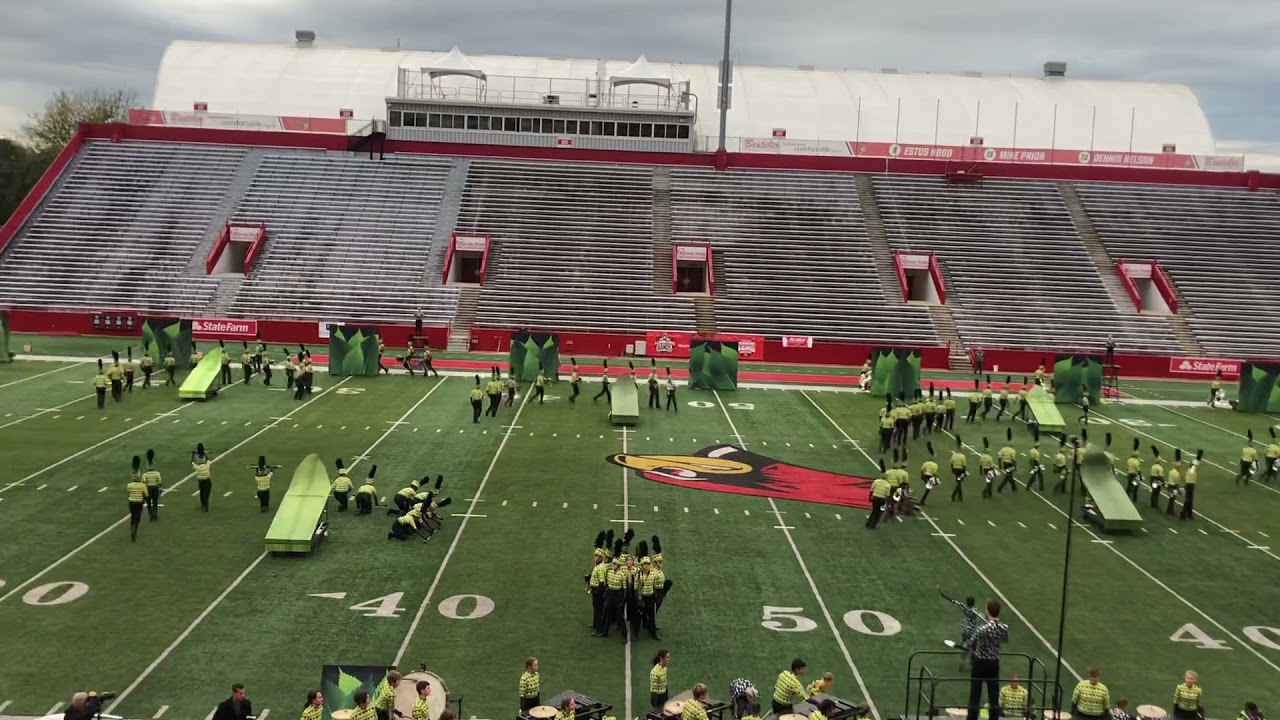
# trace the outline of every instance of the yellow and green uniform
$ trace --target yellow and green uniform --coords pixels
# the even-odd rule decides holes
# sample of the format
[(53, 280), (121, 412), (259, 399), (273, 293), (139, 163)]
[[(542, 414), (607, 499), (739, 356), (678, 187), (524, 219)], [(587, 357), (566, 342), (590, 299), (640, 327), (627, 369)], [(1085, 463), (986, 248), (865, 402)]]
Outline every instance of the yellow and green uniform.
[(659, 664), (655, 664), (651, 670), (650, 677), (650, 689), (652, 694), (664, 694), (667, 692), (668, 678), (667, 668)]
[(1149, 471), (1149, 476), (1153, 481), (1158, 479), (1163, 481), (1165, 474), (1165, 470), (1161, 460), (1157, 459), (1151, 464)]
[(103, 371), (99, 371), (95, 376), (94, 381), (95, 388), (99, 390), (105, 390), (108, 385), (107, 375)]
[(211, 462), (207, 457), (206, 459), (193, 461), (192, 466), (196, 480), (209, 480), (211, 476)]
[(1045, 368), (1043, 364), (1040, 364), (1035, 372), (1035, 378), (1038, 380), (1043, 381), (1045, 374)]
[(349, 720), (376, 720), (377, 716), (377, 712), (371, 702), (362, 707), (358, 707), (352, 710)]
[(482, 401), (485, 393), (481, 388), (477, 386), (471, 390), (470, 395), (470, 399), (473, 401)]
[(1141, 470), (1142, 461), (1138, 455), (1134, 453), (1126, 462), (1126, 472), (1130, 475), (1137, 475)]
[(921, 473), (924, 478), (936, 477), (939, 469), (938, 463), (932, 460), (925, 460), (921, 466)]
[(999, 703), (1005, 715), (1011, 718), (1023, 717), (1027, 708), (1028, 692), (1023, 686), (1004, 685), (1000, 690), (999, 697)]
[(131, 503), (140, 503), (144, 502), (147, 496), (147, 485), (139, 479), (135, 479), (126, 484), (128, 500)]
[(1106, 714), (1110, 707), (1110, 700), (1109, 691), (1105, 684), (1100, 682), (1095, 684), (1086, 679), (1079, 682), (1073, 692), (1072, 701), (1079, 713), (1084, 715), (1097, 717)]
[(1039, 448), (1034, 445), (1028, 452), (1029, 463), (1033, 468), (1040, 464), (1041, 457), (1041, 452)]
[(107, 370), (108, 379), (113, 383), (120, 382), (123, 380), (124, 372), (123, 368), (118, 362), (112, 364)]
[(965, 470), (967, 467), (967, 456), (964, 452), (957, 450), (951, 456), (950, 465), (953, 470), (958, 471)]
[(1222, 383), (1220, 379), (1215, 377), (1211, 382), (1211, 390), (1216, 391), (1221, 389)]
[[(825, 681), (820, 678), (808, 684), (806, 689), (806, 693), (810, 698), (817, 694), (826, 694), (828, 689), (825, 685)], [(821, 717), (825, 720), (825, 716)]]
[(1065, 470), (1067, 463), (1067, 456), (1061, 449), (1055, 456), (1054, 465), (1055, 471), (1060, 472)]
[(934, 400), (930, 399), (926, 400), (923, 406), (923, 410), (926, 416), (931, 415), (936, 413), (937, 405)]
[(1175, 708), (1185, 711), (1196, 711), (1201, 705), (1200, 699), (1202, 694), (1202, 688), (1199, 684), (1189, 685), (1184, 682), (1176, 686), (1174, 693), (1174, 702)]
[(773, 696), (774, 702), (781, 705), (793, 705), (806, 701), (804, 687), (796, 675), (791, 670), (784, 670), (778, 675)]
[(892, 429), (894, 422), (894, 417), (891, 410), (881, 409), (880, 414), (880, 429)]
[(893, 412), (895, 420), (899, 422), (905, 422), (910, 420), (911, 416), (911, 410), (906, 406), (900, 406), (895, 408)]
[(172, 368), (176, 367), (176, 360), (173, 356), (171, 352), (165, 355), (164, 363), (166, 368)]
[(353, 485), (351, 480), (345, 471), (340, 471), (331, 488), (333, 492), (340, 493), (349, 493)]
[(518, 684), (518, 694), (521, 699), (535, 698), (540, 695), (540, 674), (526, 671), (521, 674)]
[(386, 678), (382, 679), (377, 688), (371, 705), (376, 708), (390, 712), (395, 707), (395, 688), (388, 682)]
[(1257, 450), (1251, 446), (1247, 446), (1242, 449), (1241, 456), (1241, 462), (1244, 463), (1251, 464), (1256, 461), (1257, 455)]
[(872, 483), (871, 488), (871, 497), (883, 500), (888, 498), (892, 490), (892, 486), (887, 477), (887, 472), (885, 477), (876, 478)]
[(488, 395), (500, 395), (504, 384), (500, 381), (495, 379), (488, 382), (486, 387)]
[(826, 720), (826, 716), (819, 710), (815, 708), (808, 716), (807, 720)]
[(300, 720), (322, 720), (324, 710), (323, 705), (309, 705), (301, 712)]
[(415, 698), (412, 708), (411, 720), (430, 720), (430, 710), (428, 700), (420, 696)]
[(945, 410), (949, 412), (955, 410), (956, 406), (955, 400), (949, 397), (943, 401), (943, 406)]
[(1009, 446), (1004, 446), (999, 451), (999, 457), (1002, 465), (1013, 465), (1016, 461), (1016, 450)]
[(270, 470), (256, 472), (254, 478), (256, 485), (257, 492), (270, 491), (271, 483), (273, 476), (273, 472)]
[(993, 456), (988, 452), (984, 452), (979, 457), (979, 464), (980, 468), (984, 473), (989, 470), (993, 470), (995, 468)]
[(162, 484), (162, 478), (160, 473), (152, 468), (142, 472), (141, 478), (144, 484), (148, 486), (158, 486)]

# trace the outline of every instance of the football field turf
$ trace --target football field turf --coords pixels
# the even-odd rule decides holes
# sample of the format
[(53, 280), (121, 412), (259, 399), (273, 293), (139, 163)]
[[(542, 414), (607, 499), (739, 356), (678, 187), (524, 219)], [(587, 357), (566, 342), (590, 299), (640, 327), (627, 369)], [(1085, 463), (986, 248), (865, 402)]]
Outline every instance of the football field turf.
[[(234, 681), (244, 682), (259, 716), (293, 717), (325, 664), (392, 665), (411, 671), (423, 663), (463, 699), (463, 717), (512, 717), (516, 682), (526, 655), (540, 658), (544, 700), (567, 687), (612, 704), (621, 719), (647, 711), (650, 659), (661, 646), (672, 650), (672, 694), (703, 681), (720, 697), (735, 677), (750, 677), (767, 697), (778, 671), (799, 655), (814, 673), (834, 672), (836, 696), (871, 702), (878, 718), (903, 713), (908, 656), (958, 637), (960, 614), (936, 592), (1000, 599), (1011, 630), (1008, 651), (1035, 655), (1053, 670), (1067, 511), (1066, 496), (1020, 490), (983, 501), (974, 457), (963, 503), (950, 503), (951, 478), (935, 490), (922, 514), (866, 531), (864, 509), (791, 497), (843, 498), (836, 475), (875, 477), (876, 411), (882, 401), (861, 394), (797, 388), (679, 392), (679, 413), (643, 409), (638, 426), (625, 431), (610, 425), (592, 382), (573, 406), (565, 383), (552, 387), (543, 406), (521, 395), (497, 417), (470, 423), (470, 377), (316, 378), (317, 392), (304, 402), (259, 383), (228, 387), (213, 402), (180, 404), (174, 387), (139, 390), (99, 412), (91, 396), (92, 365), (28, 361), (0, 367), (0, 618), (6, 652), (0, 655), (0, 714), (41, 715), (81, 688), (119, 691), (114, 712), (132, 717), (206, 718)], [(1134, 389), (1144, 404), (1105, 404), (1091, 413), (1090, 440), (1113, 433), (1112, 451), (1123, 459), (1138, 436), (1145, 465), (1156, 443), (1167, 459), (1205, 449), (1193, 522), (1150, 510), (1145, 487), (1138, 502), (1144, 528), (1132, 536), (1106, 535), (1083, 524), (1075, 529), (1066, 628), (1064, 686), (1098, 663), (1113, 695), (1169, 708), (1173, 687), (1187, 668), (1199, 670), (1210, 717), (1233, 717), (1247, 699), (1274, 710), (1280, 699), (1280, 486), (1232, 483), (1247, 428), (1264, 438), (1272, 418), (1160, 403), (1201, 399), (1204, 385), (1150, 383)], [(250, 466), (262, 455), (278, 465), (271, 501), (278, 504), (294, 468), (309, 453), (344, 459), (360, 479), (374, 463), (383, 497), (424, 474), (445, 476), (445, 527), (430, 542), (386, 540), (390, 517), (333, 513), (330, 536), (307, 557), (273, 557), (262, 552), (271, 515), (258, 512)], [(590, 638), (590, 601), (583, 582), (597, 531), (627, 527), (643, 538), (660, 534), (672, 589), (659, 616), (663, 639)], [(713, 491), (650, 480), (612, 461), (613, 456), (687, 456), (744, 458), (776, 497)], [(124, 488), (131, 456), (154, 447), (167, 490), (158, 523), (144, 521), (136, 544), (129, 541)], [(215, 457), (212, 509), (200, 513), (188, 457), (198, 441)], [(962, 423), (955, 424), (966, 445), (1001, 447), (1008, 422)], [(939, 432), (931, 438), (944, 471), (955, 439)], [(927, 660), (936, 675), (960, 675), (956, 657)], [(938, 703), (960, 705), (968, 684), (943, 686)], [(913, 486), (926, 451), (924, 438), (910, 444)], [(1032, 439), (1019, 423), (1013, 444), (1024, 453)], [(1060, 405), (1069, 427), (1078, 427), (1079, 410)]]

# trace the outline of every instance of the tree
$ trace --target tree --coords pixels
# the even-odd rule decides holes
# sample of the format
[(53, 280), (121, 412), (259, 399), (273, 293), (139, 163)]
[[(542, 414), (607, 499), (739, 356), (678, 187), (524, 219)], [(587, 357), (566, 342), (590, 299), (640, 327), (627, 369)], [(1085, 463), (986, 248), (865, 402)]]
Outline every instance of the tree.
[(13, 141), (0, 139), (0, 225), (7, 219), (27, 195), (54, 157), (54, 153), (37, 153), (21, 144)]
[(136, 93), (128, 90), (109, 91), (94, 89), (78, 91), (58, 90), (46, 103), (41, 111), (30, 115), (31, 122), (24, 126), (23, 130), (33, 149), (39, 154), (56, 153), (70, 140), (80, 122), (103, 122), (122, 121), (127, 118), (127, 111), (137, 103)]

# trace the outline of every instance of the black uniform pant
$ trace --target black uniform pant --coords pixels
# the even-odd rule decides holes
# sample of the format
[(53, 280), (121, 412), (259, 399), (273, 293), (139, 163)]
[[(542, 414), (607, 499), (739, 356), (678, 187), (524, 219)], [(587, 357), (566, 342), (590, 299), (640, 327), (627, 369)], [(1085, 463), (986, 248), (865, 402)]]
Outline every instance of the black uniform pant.
[(992, 480), (988, 470), (983, 469), (984, 488), (981, 494), (982, 499), (990, 499), (993, 497)]
[(262, 370), (264, 376), (263, 385), (271, 385), (272, 370), (270, 365), (265, 365)]
[(912, 439), (918, 439), (920, 434), (920, 430), (923, 419), (923, 415), (916, 415), (911, 418), (912, 434)]
[(907, 436), (909, 424), (909, 420), (898, 420), (895, 425), (895, 434), (894, 439), (895, 445), (905, 445), (907, 441)]
[(270, 492), (269, 488), (264, 490), (258, 490), (256, 494), (260, 504), (260, 510), (265, 513), (269, 508)]
[(144, 501), (129, 501), (130, 525), (130, 531), (131, 541), (136, 541), (136, 537), (143, 513)]
[(1064, 468), (1057, 468), (1056, 471), (1058, 475), (1058, 481), (1055, 485), (1054, 492), (1056, 494), (1061, 494), (1067, 492), (1068, 471)]
[(988, 696), (988, 720), (998, 720), (1000, 709), (998, 697), (1000, 672), (998, 659), (988, 660), (975, 657), (972, 662), (969, 700), (967, 720), (978, 720), (983, 687), (985, 684)]
[(333, 496), (337, 503), (339, 512), (344, 512), (348, 509), (349, 495), (349, 491), (334, 491)]
[(111, 396), (114, 401), (118, 402), (122, 399), (123, 385), (121, 380), (111, 379), (110, 384)]
[(433, 362), (431, 359), (428, 358), (424, 360), (424, 379), (429, 372), (435, 376), (435, 377), (439, 378), (439, 373), (434, 369)]
[(1150, 507), (1153, 509), (1157, 508), (1160, 492), (1164, 485), (1163, 480), (1157, 481), (1153, 478), (1151, 485), (1151, 492)]
[(356, 514), (360, 515), (371, 514), (374, 503), (374, 497), (368, 493), (357, 493), (355, 497), (356, 510)]
[(604, 396), (606, 397), (607, 401), (611, 402), (611, 392), (610, 388), (608, 384), (602, 384), (601, 390), (593, 397), (593, 401), (598, 399), (599, 397)]
[(668, 700), (668, 693), (664, 691), (665, 692), (657, 693), (651, 692), (650, 702), (651, 708), (658, 709), (662, 708)]
[(395, 520), (392, 524), (389, 534), (389, 539), (394, 539), (403, 541), (408, 540), (411, 535), (415, 530), (408, 525)]
[(295, 382), (295, 371), (291, 370), (286, 370), (286, 389), (293, 389)]
[(981, 419), (985, 420), (987, 416), (992, 408), (993, 404), (993, 398), (989, 397), (984, 397), (982, 404), (982, 410)]
[(541, 385), (536, 385), (536, 391), (537, 395), (539, 404), (543, 404), (545, 391), (545, 386)]
[(952, 501), (963, 501), (963, 476), (957, 477), (950, 497)]
[(1017, 486), (1014, 477), (1014, 468), (1007, 466), (1004, 469), (1004, 475), (1002, 480), (996, 491), (1002, 493), (1006, 485), (1010, 486), (1013, 492), (1016, 492)]
[(1007, 400), (1001, 399), (999, 403), (996, 420), (999, 421), (1003, 415), (1007, 412), (1008, 402)]
[(507, 391), (507, 395), (505, 405), (510, 408), (513, 405), (516, 391), (515, 388), (509, 388)]
[(96, 387), (97, 407), (102, 410), (105, 406), (105, 401), (107, 389), (104, 387)]
[(966, 422), (971, 423), (975, 421), (978, 405), (977, 403), (971, 402), (969, 406), (968, 411)]
[(499, 405), (501, 398), (501, 393), (493, 393), (489, 395), (489, 407), (486, 413), (489, 416), (497, 417)]
[(661, 407), (660, 397), (656, 386), (649, 388), (648, 407), (651, 408), (657, 408)]
[(954, 429), (955, 409), (947, 409), (945, 413), (945, 428), (949, 430)]
[(886, 501), (886, 498), (871, 497), (872, 507), (869, 515), (865, 523), (865, 527), (869, 529), (875, 529), (878, 525), (883, 512)]
[(125, 373), (125, 390), (131, 393), (133, 389), (134, 385), (134, 373), (130, 371)]
[(539, 694), (534, 696), (520, 698), (520, 709), (522, 713), (526, 712), (531, 709), (540, 705), (541, 703)]
[(151, 387), (151, 380), (152, 370), (149, 368), (143, 368), (144, 379), (142, 387), (145, 389)]
[(1129, 474), (1127, 477), (1126, 491), (1132, 502), (1137, 502), (1140, 480), (1140, 476), (1136, 474)]
[(242, 367), (243, 381), (246, 385), (250, 384), (250, 379), (252, 374), (252, 370), (249, 364), (243, 364)]
[(175, 377), (176, 371), (176, 367), (166, 367), (167, 378), (165, 384), (166, 386), (176, 384)]
[(154, 521), (158, 519), (158, 508), (162, 489), (160, 485), (149, 485), (147, 489), (148, 491), (146, 502), (150, 520)]
[(1196, 484), (1187, 484), (1185, 487), (1185, 497), (1180, 517), (1187, 519), (1192, 519), (1194, 515), (1194, 499)]
[[(1240, 470), (1236, 478), (1237, 484), (1242, 483), (1246, 488), (1253, 473), (1253, 462), (1243, 461), (1240, 462)], [(113, 386), (113, 397), (114, 395), (114, 384)]]
[(1040, 465), (1038, 464), (1032, 467), (1027, 485), (1028, 490), (1032, 490), (1036, 488), (1037, 485), (1042, 492), (1044, 489), (1044, 484), (1043, 471)]
[(607, 588), (605, 600), (605, 615), (604, 620), (603, 635), (607, 636), (611, 627), (617, 626), (620, 630), (623, 629), (623, 608), (625, 597), (624, 591), (620, 589), (616, 590)]
[(650, 637), (657, 640), (656, 615), (656, 595), (648, 595), (650, 596), (640, 598), (641, 615), (644, 628), (648, 631)]
[(230, 364), (223, 364), (221, 367), (221, 379), (220, 381), (222, 385), (230, 385), (232, 382), (232, 376)]
[(473, 423), (479, 423), (479, 419), (482, 413), (482, 401), (478, 399), (471, 401), (472, 409)]
[(605, 614), (606, 590), (602, 585), (591, 589), (593, 617), (592, 622), (593, 633), (602, 634), (606, 633)]
[(209, 507), (209, 501), (212, 490), (212, 482), (210, 478), (198, 479), (198, 492), (202, 511), (207, 512)]
[(674, 392), (669, 392), (667, 396), (666, 405), (666, 410), (670, 410), (678, 413), (678, 406)]
[(306, 392), (306, 375), (302, 374), (295, 382), (295, 391), (294, 398), (297, 400), (301, 400)]
[(934, 428), (937, 420), (937, 416), (936, 413), (926, 413), (924, 416), (924, 420), (923, 429), (926, 434), (930, 434)]
[(772, 699), (772, 710), (775, 715), (779, 715), (788, 714), (793, 712), (793, 706), (781, 703), (777, 699)]
[(1170, 515), (1174, 515), (1175, 499), (1177, 495), (1177, 487), (1169, 487), (1168, 498), (1166, 509), (1166, 514)]
[(576, 398), (580, 393), (580, 382), (571, 382), (572, 393), (570, 399), (570, 403), (576, 403)]

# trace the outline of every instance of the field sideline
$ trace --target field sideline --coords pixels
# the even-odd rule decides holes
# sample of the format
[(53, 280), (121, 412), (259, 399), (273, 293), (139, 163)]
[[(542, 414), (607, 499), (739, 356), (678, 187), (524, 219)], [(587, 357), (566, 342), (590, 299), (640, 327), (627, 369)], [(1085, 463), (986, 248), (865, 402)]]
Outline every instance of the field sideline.
[[(977, 480), (967, 483), (965, 503), (949, 503), (950, 479), (934, 492), (923, 514), (868, 532), (861, 508), (701, 490), (648, 480), (608, 460), (613, 455), (684, 455), (723, 445), (791, 465), (868, 478), (876, 474), (875, 398), (828, 388), (742, 389), (732, 393), (680, 391), (679, 413), (643, 410), (639, 426), (625, 432), (610, 426), (589, 382), (575, 406), (557, 385), (544, 406), (521, 396), (498, 416), (471, 425), (467, 378), (327, 378), (305, 403), (260, 384), (231, 386), (213, 402), (180, 405), (173, 388), (153, 388), (99, 411), (90, 396), (88, 363), (19, 362), (0, 366), (0, 533), (0, 618), (13, 651), (0, 658), (0, 715), (41, 715), (85, 687), (121, 691), (114, 712), (132, 717), (205, 718), (234, 681), (245, 682), (259, 715), (292, 716), (323, 664), (425, 664), (462, 697), (465, 717), (509, 718), (522, 660), (532, 654), (542, 661), (544, 698), (568, 687), (613, 704), (616, 716), (634, 718), (647, 711), (649, 660), (660, 646), (672, 650), (672, 693), (701, 681), (723, 696), (734, 677), (750, 677), (765, 693), (793, 655), (837, 676), (836, 695), (871, 701), (879, 719), (902, 714), (908, 655), (956, 636), (960, 617), (935, 591), (1000, 598), (1011, 626), (1010, 651), (1036, 655), (1053, 670), (1066, 498), (1021, 490), (983, 502)], [(1164, 452), (1205, 450), (1195, 522), (1177, 521), (1139, 499), (1144, 529), (1133, 536), (1106, 536), (1082, 525), (1076, 531), (1065, 647), (1064, 684), (1096, 662), (1115, 696), (1166, 707), (1183, 669), (1200, 671), (1210, 717), (1233, 717), (1245, 700), (1280, 707), (1280, 592), (1269, 579), (1280, 576), (1280, 486), (1232, 483), (1246, 429), (1263, 439), (1271, 419), (1192, 406), (1205, 392), (1195, 383), (1133, 383), (1125, 389), (1142, 403), (1107, 403), (1091, 412), (1090, 440), (1113, 433), (1113, 453), (1126, 456), (1133, 437)], [(410, 479), (442, 473), (452, 502), (443, 532), (428, 543), (386, 541), (390, 517), (334, 514), (331, 535), (311, 557), (277, 559), (261, 552), (270, 515), (257, 512), (249, 467), (261, 453), (279, 465), (272, 504), (283, 494), (292, 468), (311, 451), (356, 465), (355, 477), (377, 463), (380, 490), (388, 497)], [(610, 527), (660, 535), (674, 588), (661, 613), (662, 641), (589, 638), (590, 604), (582, 582), (595, 532)], [(167, 489), (159, 523), (144, 522), (136, 545), (129, 543), (123, 491), (130, 456), (155, 447)], [(200, 441), (215, 455), (213, 510), (199, 513), (186, 455)], [(989, 421), (955, 430), (969, 448), (1003, 445), (1006, 424)], [(942, 464), (957, 441), (937, 433), (931, 439)], [(911, 444), (913, 481), (926, 452), (923, 439)], [(930, 660), (934, 672), (958, 676), (955, 659)], [(956, 705), (968, 687), (954, 684), (939, 700)], [(1019, 425), (1013, 444), (1023, 454), (1032, 440)], [(1079, 411), (1062, 407), (1071, 425)]]

